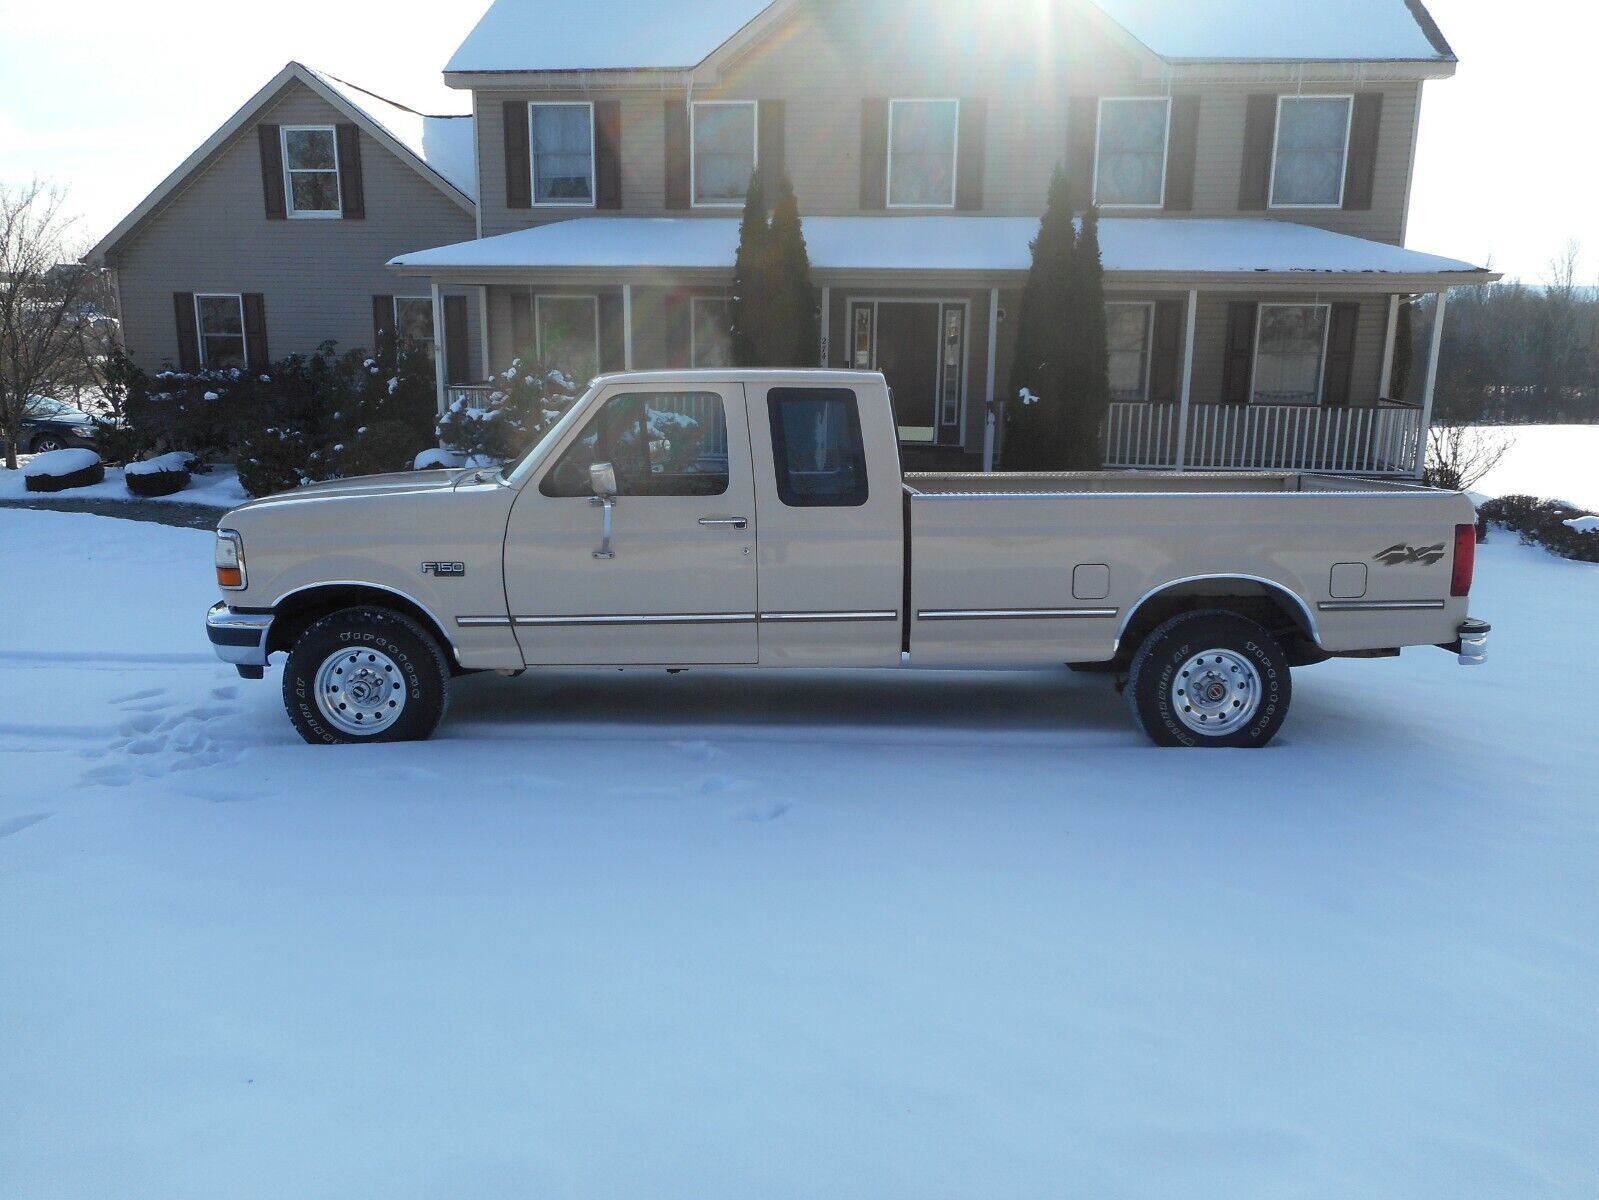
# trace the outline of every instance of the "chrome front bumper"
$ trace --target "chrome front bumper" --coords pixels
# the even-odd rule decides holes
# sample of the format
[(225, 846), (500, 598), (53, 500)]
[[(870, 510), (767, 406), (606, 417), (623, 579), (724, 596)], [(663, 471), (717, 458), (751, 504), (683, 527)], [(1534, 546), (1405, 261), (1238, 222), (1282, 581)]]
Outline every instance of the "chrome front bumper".
[(250, 674), (255, 674), (268, 663), (267, 640), (273, 618), (272, 614), (242, 613), (232, 612), (224, 602), (218, 602), (208, 610), (206, 618), (207, 634), (219, 659), (241, 668), (241, 674), (245, 674), (244, 668), (252, 668)]

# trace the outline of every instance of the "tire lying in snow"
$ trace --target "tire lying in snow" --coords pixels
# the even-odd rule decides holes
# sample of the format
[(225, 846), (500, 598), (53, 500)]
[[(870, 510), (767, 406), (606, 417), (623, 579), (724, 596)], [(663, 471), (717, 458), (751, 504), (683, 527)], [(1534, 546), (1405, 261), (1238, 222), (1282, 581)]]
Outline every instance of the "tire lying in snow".
[(89, 449), (70, 448), (41, 453), (23, 468), (25, 490), (30, 492), (50, 493), (97, 484), (104, 481), (105, 471), (99, 455)]
[(188, 487), (191, 481), (190, 469), (194, 458), (189, 454), (175, 452), (153, 459), (128, 464), (124, 471), (124, 481), (130, 493), (140, 498), (156, 498), (174, 494)]
[(400, 613), (378, 607), (356, 607), (336, 611), (310, 625), (295, 642), (282, 676), (284, 706), (297, 731), (311, 745), (418, 740), (428, 738), (442, 719), (448, 705), (450, 677), (444, 655), (436, 640), (414, 620)]
[(1156, 745), (1199, 747), (1264, 747), (1278, 733), (1292, 700), (1289, 662), (1277, 640), (1256, 622), (1225, 610), (1203, 610), (1176, 616), (1153, 630), (1140, 646), (1130, 666), (1127, 694), (1136, 721)]

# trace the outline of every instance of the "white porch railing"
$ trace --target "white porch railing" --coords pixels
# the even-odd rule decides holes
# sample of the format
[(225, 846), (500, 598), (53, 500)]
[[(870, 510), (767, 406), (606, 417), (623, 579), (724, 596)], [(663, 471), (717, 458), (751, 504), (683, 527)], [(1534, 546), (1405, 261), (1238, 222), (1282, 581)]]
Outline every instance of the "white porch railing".
[(1192, 405), (1185, 432), (1181, 426), (1178, 404), (1112, 403), (1103, 430), (1103, 463), (1108, 468), (1182, 469), (1250, 471), (1309, 471), (1332, 474), (1415, 475), (1425, 442), (1421, 408), (1384, 401), (1376, 407), (1328, 407), (1312, 405)]

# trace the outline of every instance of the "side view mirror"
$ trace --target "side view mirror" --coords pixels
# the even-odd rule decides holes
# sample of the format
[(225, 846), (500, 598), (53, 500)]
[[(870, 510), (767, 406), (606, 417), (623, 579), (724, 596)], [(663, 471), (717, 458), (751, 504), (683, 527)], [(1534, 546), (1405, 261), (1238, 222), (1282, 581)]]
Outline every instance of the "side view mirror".
[(592, 464), (589, 469), (591, 486), (595, 495), (602, 498), (613, 497), (617, 494), (617, 482), (614, 467), (610, 462)]

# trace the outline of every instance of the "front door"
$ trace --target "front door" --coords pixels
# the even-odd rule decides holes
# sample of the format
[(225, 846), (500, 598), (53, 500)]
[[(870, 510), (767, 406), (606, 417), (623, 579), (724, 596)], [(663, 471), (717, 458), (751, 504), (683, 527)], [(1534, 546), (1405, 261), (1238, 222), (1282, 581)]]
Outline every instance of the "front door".
[(850, 307), (852, 368), (881, 370), (891, 390), (900, 442), (910, 444), (959, 443), (965, 346), (966, 305), (963, 301), (886, 299), (852, 301)]
[[(508, 609), (527, 665), (607, 665), (744, 664), (757, 662), (756, 513), (743, 388), (738, 384), (703, 385), (691, 393), (662, 393), (618, 383), (604, 392), (587, 424), (554, 451), (522, 488), (510, 514), (504, 553)], [(588, 467), (596, 462), (611, 462), (617, 481), (610, 546), (602, 547), (604, 508), (594, 496)]]

